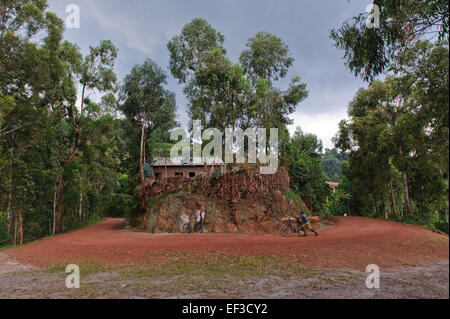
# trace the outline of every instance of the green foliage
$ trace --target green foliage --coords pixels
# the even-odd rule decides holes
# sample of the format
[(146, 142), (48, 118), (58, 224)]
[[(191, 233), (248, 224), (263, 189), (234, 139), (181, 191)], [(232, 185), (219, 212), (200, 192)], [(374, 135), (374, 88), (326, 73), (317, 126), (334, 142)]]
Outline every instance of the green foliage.
[(185, 25), (179, 36), (176, 36), (168, 43), (167, 47), (170, 53), (170, 68), (172, 75), (180, 81), (180, 83), (187, 83), (191, 75), (203, 67), (203, 60), (210, 50), (217, 48), (225, 54), (226, 51), (223, 47), (224, 37), (221, 33), (216, 31), (206, 20), (197, 18)]
[(346, 202), (351, 199), (351, 194), (346, 192), (342, 187), (338, 187), (335, 192), (331, 193), (326, 201), (323, 205), (323, 208), (320, 214), (324, 217), (333, 216), (341, 216), (349, 212), (347, 207)]
[(433, 226), (436, 229), (445, 233), (449, 234), (449, 223), (446, 221), (441, 221), (434, 223)]
[(349, 152), (349, 160), (343, 171), (344, 186), (352, 195), (352, 200), (349, 206), (353, 213), (394, 218), (425, 224), (432, 224), (432, 217), (437, 213), (443, 218), (448, 210), (448, 89), (448, 48), (425, 41), (417, 43), (393, 61), (391, 69), (395, 75), (388, 75), (384, 81), (374, 81), (365, 89), (360, 89), (349, 105), (349, 120), (340, 122), (340, 130), (334, 141), (336, 146), (343, 151)]
[(170, 68), (173, 76), (186, 85), (184, 91), (189, 100), (188, 111), (191, 128), (194, 120), (201, 120), (204, 127), (211, 127), (222, 128), (229, 127), (245, 129), (250, 126), (261, 127), (277, 127), (283, 130), (287, 124), (292, 124), (289, 116), (294, 112), (297, 105), (307, 97), (306, 84), (302, 83), (299, 77), (294, 77), (291, 81), (287, 90), (283, 91), (273, 86), (272, 81), (284, 77), (294, 60), (290, 55), (288, 47), (284, 44), (280, 38), (266, 32), (260, 32), (247, 42), (247, 49), (243, 51), (239, 63), (234, 64), (226, 56), (226, 51), (223, 47), (224, 38), (221, 33), (213, 29), (205, 20), (195, 19), (183, 28), (180, 35), (176, 36), (169, 42), (168, 47), (170, 54)]
[(244, 113), (246, 112), (246, 98), (250, 93), (250, 82), (244, 77), (244, 73), (240, 65), (233, 65), (225, 56), (221, 50), (217, 49), (213, 49), (204, 57), (204, 67), (195, 73), (195, 84), (199, 87), (190, 91), (189, 96), (192, 104), (189, 112), (192, 120), (197, 119), (201, 119), (204, 127), (214, 127), (222, 130), (229, 127), (239, 127), (243, 126)]
[[(114, 208), (115, 216), (123, 216), (128, 194), (132, 193), (131, 178), (125, 165), (130, 157), (126, 142), (130, 139), (125, 121), (113, 117), (117, 112), (117, 102), (114, 97), (116, 86), (116, 77), (114, 73), (114, 62), (117, 56), (117, 48), (109, 41), (101, 41), (99, 46), (91, 47), (87, 55), (83, 57), (77, 45), (63, 40), (64, 22), (51, 12), (46, 12), (47, 5), (45, 0), (2, 1), (2, 17), (0, 24), (0, 133), (0, 211), (10, 211), (10, 221), (13, 225), (22, 221), (23, 241), (28, 242), (53, 233), (54, 209), (60, 220), (55, 229), (68, 231), (89, 221), (108, 214), (108, 210)], [(87, 90), (106, 93), (100, 103), (86, 98)], [(74, 106), (79, 97), (82, 102), (81, 108)], [(77, 91), (78, 81), (82, 86), (81, 96)], [(2, 216), (2, 226), (6, 217)], [(11, 243), (11, 233), (7, 240)]]
[(301, 210), (301, 211), (305, 212), (305, 214), (309, 216), (312, 215), (309, 209), (305, 204), (301, 198), (291, 189), (290, 189), (284, 194), (287, 196), (294, 201), (294, 202)]
[(248, 74), (253, 81), (254, 82), (263, 79), (270, 83), (274, 80), (285, 77), (288, 71), (289, 67), (291, 67), (295, 59), (289, 55), (289, 49), (287, 45), (283, 43), (281, 39), (274, 35), (267, 32), (262, 31), (259, 32), (253, 37), (249, 39), (246, 45), (248, 49), (243, 51), (240, 57), (240, 61), (246, 74)]
[(308, 203), (313, 211), (319, 211), (324, 201), (330, 190), (325, 183), (327, 179), (320, 161), (322, 148), (322, 144), (315, 135), (303, 133), (298, 127), (287, 147), (286, 162), (291, 180), (290, 183), (292, 190)]
[(348, 160), (348, 155), (344, 153), (340, 153), (337, 149), (326, 149), (324, 155), (322, 156), (321, 163), (325, 173), (327, 176), (329, 181), (338, 182), (342, 181), (342, 166), (344, 162)]
[[(175, 118), (176, 105), (175, 102), (175, 94), (165, 89), (167, 74), (155, 63), (149, 59), (141, 65), (134, 66), (130, 74), (126, 76), (120, 90), (120, 109), (133, 126), (134, 130), (140, 129), (139, 145), (135, 147), (139, 149), (139, 168), (141, 183), (145, 180), (144, 167), (147, 158), (147, 154), (151, 152), (153, 145), (148, 145), (149, 137), (158, 143), (168, 141), (160, 138), (167, 137), (168, 131), (176, 125)], [(147, 148), (151, 148), (149, 152)], [(136, 131), (132, 133), (136, 134)]]
[(8, 233), (8, 229), (7, 214), (1, 211), (0, 212), (0, 247), (10, 242), (11, 238), (10, 234)]
[(439, 44), (448, 45), (449, 27), (449, 5), (447, 0), (406, 0), (402, 1), (394, 0), (378, 0), (373, 2), (380, 7), (380, 26), (376, 28), (367, 28), (366, 23), (369, 14), (362, 13), (346, 21), (339, 29), (331, 31), (330, 36), (335, 42), (337, 48), (344, 50), (344, 58), (346, 66), (357, 76), (361, 76), (364, 80), (371, 81), (378, 75), (388, 70), (395, 57), (403, 54), (404, 50), (423, 37), (437, 38)]

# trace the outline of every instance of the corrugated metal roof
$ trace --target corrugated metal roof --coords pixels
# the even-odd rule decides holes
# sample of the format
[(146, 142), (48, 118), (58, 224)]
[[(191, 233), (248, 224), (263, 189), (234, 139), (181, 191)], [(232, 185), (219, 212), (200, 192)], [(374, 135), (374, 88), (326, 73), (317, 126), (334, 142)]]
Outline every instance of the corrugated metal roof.
[(187, 161), (182, 157), (177, 157), (172, 159), (168, 157), (157, 157), (152, 160), (151, 166), (205, 166), (203, 165), (216, 166), (223, 165), (223, 161), (219, 158), (209, 157), (205, 157), (199, 158), (194, 162), (192, 158)]
[(332, 187), (338, 187), (339, 183), (333, 182), (328, 182), (328, 181), (325, 183)]

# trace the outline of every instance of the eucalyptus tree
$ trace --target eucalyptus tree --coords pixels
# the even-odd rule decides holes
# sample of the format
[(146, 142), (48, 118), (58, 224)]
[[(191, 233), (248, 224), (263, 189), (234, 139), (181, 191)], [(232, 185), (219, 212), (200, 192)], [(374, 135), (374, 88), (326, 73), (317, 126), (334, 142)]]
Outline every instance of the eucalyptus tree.
[(290, 54), (288, 46), (278, 37), (270, 33), (264, 31), (260, 31), (253, 37), (249, 39), (246, 45), (247, 49), (242, 52), (239, 60), (246, 74), (252, 79), (253, 83), (256, 83), (259, 79), (263, 79), (270, 83), (286, 76), (290, 67), (293, 65), (294, 59)]
[(301, 82), (300, 77), (296, 76), (291, 79), (287, 90), (280, 89), (275, 86), (274, 82), (286, 76), (294, 61), (287, 45), (277, 36), (267, 32), (261, 31), (247, 41), (246, 48), (240, 55), (240, 62), (247, 77), (251, 79), (253, 86), (252, 102), (250, 104), (250, 111), (253, 124), (260, 127), (269, 127), (282, 128), (292, 123), (288, 116), (296, 111), (296, 106), (308, 96), (306, 88), (306, 84)]
[(173, 76), (181, 83), (187, 84), (193, 77), (195, 73), (203, 68), (205, 57), (212, 49), (219, 49), (226, 55), (226, 51), (223, 46), (224, 37), (221, 33), (217, 31), (204, 19), (196, 18), (184, 26), (180, 34), (172, 38), (169, 42), (167, 46), (170, 53), (170, 70)]
[[(428, 54), (415, 54), (413, 60), (419, 65), (426, 65), (427, 72), (408, 72), (409, 64), (397, 64), (397, 76), (388, 76), (384, 82), (374, 80), (367, 89), (360, 89), (349, 106), (350, 120), (341, 122), (339, 134), (335, 140), (336, 146), (343, 150), (350, 151), (349, 167), (347, 174), (351, 183), (358, 185), (361, 193), (365, 198), (369, 194), (373, 199), (373, 204), (379, 214), (377, 203), (383, 200), (380, 195), (388, 193), (393, 217), (398, 207), (394, 194), (395, 185), (399, 182), (403, 196), (404, 210), (408, 219), (415, 218), (411, 199), (415, 200), (416, 206), (420, 208), (420, 214), (424, 214), (425, 209), (434, 209), (441, 206), (442, 200), (446, 195), (448, 200), (448, 168), (442, 163), (448, 163), (448, 152), (442, 152), (442, 145), (436, 145), (436, 141), (448, 147), (448, 140), (444, 139), (448, 131), (448, 124), (441, 123), (441, 118), (448, 118), (448, 60), (448, 49), (447, 57), (443, 54), (432, 55)], [(443, 52), (437, 47), (434, 52)], [(429, 53), (434, 50), (424, 50)]]
[(226, 50), (223, 46), (224, 38), (223, 34), (214, 29), (205, 19), (197, 18), (191, 21), (184, 26), (180, 34), (173, 37), (167, 45), (170, 54), (169, 63), (170, 72), (180, 83), (185, 85), (183, 90), (189, 100), (188, 111), (190, 118), (189, 126), (192, 127), (193, 121), (199, 119), (204, 120), (204, 117), (199, 117), (209, 106), (201, 104), (202, 98), (207, 99), (206, 93), (202, 91), (203, 89), (196, 81), (196, 72), (202, 72), (206, 66), (206, 57), (211, 50), (215, 49), (219, 50), (226, 55)]
[(344, 22), (339, 29), (334, 29), (330, 32), (330, 36), (334, 41), (337, 48), (344, 51), (345, 64), (355, 76), (359, 76), (367, 81), (371, 81), (377, 76), (388, 71), (395, 57), (423, 37), (436, 39), (440, 43), (448, 45), (449, 27), (449, 4), (447, 0), (376, 0), (372, 3), (377, 6), (370, 14), (362, 13)]
[(134, 66), (130, 73), (125, 78), (122, 86), (120, 90), (120, 108), (129, 121), (140, 128), (140, 154), (139, 159), (141, 182), (144, 182), (145, 177), (143, 168), (146, 161), (146, 156), (147, 152), (146, 147), (148, 138), (156, 129), (167, 131), (175, 126), (175, 113), (176, 109), (175, 94), (163, 88), (167, 83), (167, 75), (156, 63), (149, 59), (142, 64)]
[(239, 65), (231, 63), (221, 50), (217, 49), (213, 49), (205, 56), (203, 69), (199, 70), (195, 73), (195, 82), (199, 89), (192, 90), (188, 96), (194, 106), (202, 106), (198, 108), (193, 108), (195, 112), (191, 109), (190, 115), (194, 119), (201, 119), (203, 124), (207, 127), (215, 127), (223, 130), (229, 127), (234, 129), (243, 126), (243, 120), (251, 91), (251, 82), (245, 77), (242, 69)]
[[(2, 106), (0, 108), (0, 139), (6, 160), (1, 166), (2, 176), (8, 176), (7, 182), (7, 209), (9, 230), (11, 230), (12, 219), (19, 220), (19, 226), (22, 230), (23, 214), (23, 204), (39, 205), (31, 199), (27, 201), (17, 197), (17, 191), (29, 184), (29, 171), (24, 169), (27, 165), (31, 168), (32, 164), (27, 162), (39, 147), (43, 137), (42, 133), (45, 129), (48, 102), (49, 86), (53, 81), (52, 75), (56, 74), (61, 68), (61, 64), (55, 63), (54, 56), (58, 50), (53, 50), (60, 40), (63, 27), (62, 22), (52, 12), (45, 12), (48, 4), (43, 0), (17, 0), (15, 1), (3, 1), (0, 7), (1, 12), (0, 27), (0, 98)], [(31, 38), (39, 36), (40, 44), (33, 42)], [(42, 174), (39, 178), (35, 174), (35, 178), (44, 180)], [(8, 170), (7, 174), (3, 174), (3, 170)]]
[[(67, 120), (65, 125), (69, 130), (69, 143), (64, 147), (58, 155), (59, 159), (59, 175), (55, 187), (55, 199), (56, 203), (54, 207), (54, 233), (59, 233), (62, 229), (63, 201), (64, 194), (67, 189), (64, 178), (64, 172), (70, 163), (78, 156), (83, 142), (87, 139), (83, 134), (88, 133), (85, 129), (86, 124), (89, 113), (85, 106), (86, 100), (86, 90), (109, 93), (114, 92), (117, 79), (114, 73), (114, 62), (117, 56), (117, 48), (109, 40), (101, 41), (99, 47), (90, 47), (90, 53), (83, 58), (79, 53), (78, 47), (65, 42), (60, 45), (60, 58), (66, 69), (66, 75), (61, 81), (67, 84), (66, 89), (62, 92), (68, 92), (67, 100), (66, 112), (60, 113)], [(75, 103), (77, 94), (75, 84), (77, 78), (82, 86), (80, 110), (78, 110)]]

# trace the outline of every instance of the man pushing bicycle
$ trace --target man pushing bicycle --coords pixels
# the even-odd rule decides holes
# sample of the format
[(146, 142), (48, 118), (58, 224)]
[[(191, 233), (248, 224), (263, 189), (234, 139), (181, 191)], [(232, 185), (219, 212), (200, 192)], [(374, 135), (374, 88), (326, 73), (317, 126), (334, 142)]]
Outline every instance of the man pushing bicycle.
[(305, 236), (307, 236), (307, 232), (306, 230), (312, 231), (315, 235), (316, 236), (320, 235), (312, 228), (311, 223), (306, 216), (303, 211), (301, 211), (301, 215), (298, 217), (296, 217), (297, 221), (297, 223), (300, 223), (304, 225), (305, 227), (304, 237)]

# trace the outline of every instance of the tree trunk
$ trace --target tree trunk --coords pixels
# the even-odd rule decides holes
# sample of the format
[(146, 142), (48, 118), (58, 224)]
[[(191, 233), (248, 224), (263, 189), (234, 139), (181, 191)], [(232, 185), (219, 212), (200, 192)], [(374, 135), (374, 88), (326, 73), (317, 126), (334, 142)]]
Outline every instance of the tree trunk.
[(82, 218), (82, 214), (83, 202), (83, 195), (84, 194), (80, 193), (80, 197), (79, 210), (79, 219), (81, 222)]
[(85, 82), (83, 85), (82, 94), (81, 102), (80, 113), (81, 117), (83, 116), (84, 106), (84, 101), (86, 86)]
[(17, 213), (15, 214), (14, 229), (14, 246), (16, 246), (17, 242), (17, 230), (18, 226)]
[(390, 200), (392, 216), (394, 218), (396, 218), (396, 210), (395, 199), (393, 186), (392, 181), (391, 179), (389, 183), (390, 193)]
[(378, 208), (378, 204), (376, 198), (374, 197), (376, 196), (372, 194), (373, 201), (375, 209), (375, 212), (376, 216), (380, 216)]
[(143, 168), (144, 149), (144, 145), (145, 127), (145, 122), (143, 121), (141, 129), (141, 134), (140, 153), (140, 169), (141, 181), (143, 185), (145, 180)]
[(445, 219), (448, 225), (449, 221), (449, 207), (450, 209), (449, 205), (450, 201), (449, 200), (450, 195), (449, 193), (449, 189), (447, 189), (447, 206), (445, 210)]
[(64, 189), (63, 185), (64, 181), (62, 174), (61, 176), (58, 183), (56, 192), (57, 192), (56, 208), (55, 213), (54, 221), (55, 225), (55, 234), (58, 234), (62, 232), (63, 204), (63, 197)]
[(7, 216), (8, 230), (8, 234), (11, 234), (12, 212), (11, 214), (12, 195), (11, 189), (12, 185), (12, 168), (9, 173), (9, 186), (8, 197)]
[(55, 183), (54, 197), (53, 200), (53, 224), (52, 235), (55, 235), (56, 229), (56, 214), (57, 196), (57, 183)]
[(19, 245), (23, 246), (23, 214), (22, 207), (19, 211)]
[(402, 180), (404, 196), (405, 200), (406, 210), (406, 217), (409, 218), (411, 217), (411, 206), (409, 194), (408, 182), (407, 178), (408, 179), (406, 171), (402, 171)]
[[(147, 161), (146, 154), (146, 144), (147, 136), (147, 132), (148, 131), (144, 130), (144, 137), (143, 141), (144, 139), (143, 148), (143, 164), (144, 166)], [(144, 177), (145, 179), (145, 176)]]
[[(9, 180), (9, 182), (8, 187), (9, 185), (8, 194), (8, 202), (7, 211), (8, 229), (8, 233), (10, 236), (11, 232), (12, 214), (11, 210), (12, 200), (12, 181), (13, 175), (12, 177), (13, 167), (13, 161), (14, 149), (14, 145), (11, 149), (10, 160)], [(14, 137), (15, 135), (13, 131), (12, 136), (14, 142)]]

